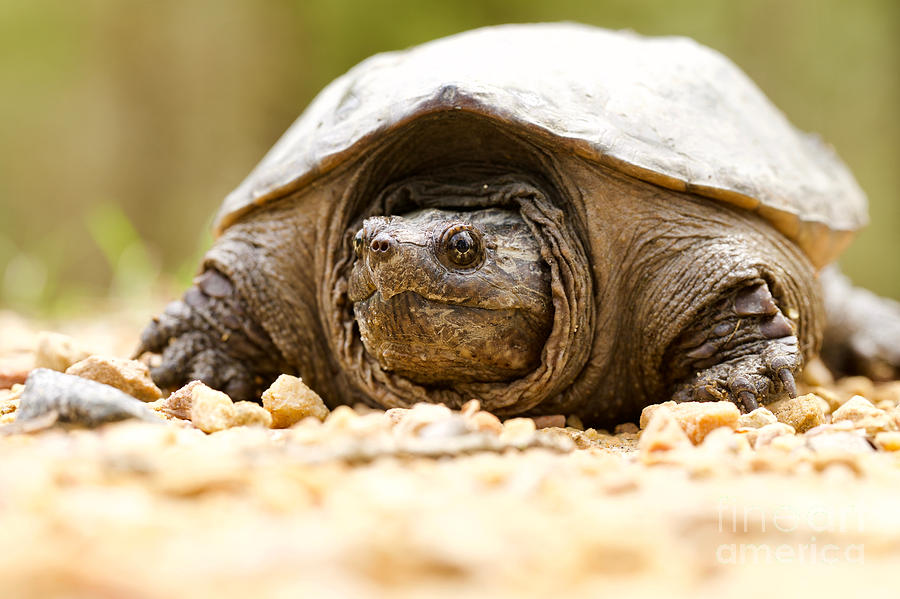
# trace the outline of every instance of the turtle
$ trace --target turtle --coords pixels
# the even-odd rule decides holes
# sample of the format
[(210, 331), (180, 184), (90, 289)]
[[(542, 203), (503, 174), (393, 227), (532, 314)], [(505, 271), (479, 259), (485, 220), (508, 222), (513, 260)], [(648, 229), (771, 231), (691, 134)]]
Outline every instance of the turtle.
[[(633, 421), (645, 405), (662, 401), (732, 401), (744, 412), (797, 393), (796, 377), (820, 349), (827, 317), (819, 278), (867, 220), (866, 196), (834, 151), (817, 137), (796, 130), (742, 71), (721, 54), (685, 37), (651, 37), (571, 23), (483, 27), (363, 61), (325, 88), (222, 205), (213, 224), (216, 238), (190, 288), (144, 329), (136, 355), (151, 354), (153, 379), (167, 389), (197, 378), (237, 399), (253, 399), (282, 372), (299, 376), (330, 405), (361, 403), (380, 408), (407, 407), (422, 400), (458, 408), (473, 398), (498, 416), (574, 414), (593, 424)], [(870, 332), (857, 326), (871, 311), (863, 307), (840, 338), (842, 363), (880, 361), (895, 337), (873, 349)], [(900, 308), (875, 297), (887, 320), (900, 332)], [(839, 297), (850, 285), (837, 281)]]

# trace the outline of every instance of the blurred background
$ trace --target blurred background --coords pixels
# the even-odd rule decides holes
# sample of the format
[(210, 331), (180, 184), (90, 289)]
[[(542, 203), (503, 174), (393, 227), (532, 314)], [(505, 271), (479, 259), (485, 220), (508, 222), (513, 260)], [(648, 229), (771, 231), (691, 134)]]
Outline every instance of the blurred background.
[(818, 132), (836, 147), (870, 197), (872, 222), (841, 262), (857, 283), (900, 299), (900, 3), (893, 0), (758, 0), (753, 1), (589, 0), (456, 0), (452, 2), (313, 0), (0, 0), (0, 306), (33, 314), (63, 316), (90, 310), (104, 296), (128, 301), (180, 294), (210, 243), (209, 222), (224, 195), (240, 181), (321, 88), (363, 58), (479, 26), (508, 22), (571, 20), (651, 34), (685, 34), (725, 53), (747, 72), (799, 128)]

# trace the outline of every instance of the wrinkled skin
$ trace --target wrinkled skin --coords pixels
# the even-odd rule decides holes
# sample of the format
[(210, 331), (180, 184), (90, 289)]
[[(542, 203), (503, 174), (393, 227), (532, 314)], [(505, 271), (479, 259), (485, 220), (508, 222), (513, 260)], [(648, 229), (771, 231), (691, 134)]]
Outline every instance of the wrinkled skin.
[[(802, 251), (757, 215), (710, 200), (654, 186), (567, 153), (556, 155), (551, 144), (463, 114), (412, 123), (366, 154), (292, 196), (263, 206), (226, 230), (208, 254), (196, 285), (145, 330), (139, 352), (162, 353), (153, 378), (170, 388), (197, 377), (239, 399), (254, 398), (280, 372), (298, 374), (332, 405), (361, 401), (380, 407), (406, 406), (422, 400), (458, 407), (475, 396), (498, 415), (572, 413), (600, 426), (635, 419), (644, 405), (665, 400), (733, 400), (743, 411), (795, 392), (794, 378), (819, 350), (824, 326), (824, 310), (815, 271)], [(465, 253), (473, 242), (480, 246), (475, 258), (451, 259), (451, 252)], [(459, 229), (475, 232), (460, 245), (448, 242)]]

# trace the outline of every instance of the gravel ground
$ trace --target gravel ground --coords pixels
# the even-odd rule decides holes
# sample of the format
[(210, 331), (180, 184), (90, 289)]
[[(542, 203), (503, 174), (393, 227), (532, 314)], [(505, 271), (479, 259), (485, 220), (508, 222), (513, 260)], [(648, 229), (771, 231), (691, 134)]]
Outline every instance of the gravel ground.
[[(310, 413), (285, 421), (284, 404), (266, 404), (264, 418), (210, 420), (217, 398), (200, 385), (175, 397), (146, 402), (160, 422), (123, 421), (91, 430), (49, 425), (26, 432), (16, 428), (20, 388), (0, 392), (0, 494), (0, 586), (4, 597), (172, 597), (176, 596), (493, 597), (640, 595), (667, 597), (789, 595), (892, 595), (900, 551), (900, 516), (895, 499), (900, 480), (900, 382), (876, 386), (863, 378), (831, 382), (819, 367), (806, 380), (803, 397), (742, 417), (727, 404), (666, 405), (645, 411), (643, 421), (611, 433), (571, 426), (538, 428), (562, 419), (498, 421), (472, 403), (458, 413), (434, 405), (386, 412), (345, 408)], [(35, 364), (35, 352), (48, 338), (37, 334), (38, 325), (0, 312), (0, 378), (12, 386)], [(70, 326), (68, 344), (126, 357), (141, 322), (129, 315), (110, 314), (100, 320)]]

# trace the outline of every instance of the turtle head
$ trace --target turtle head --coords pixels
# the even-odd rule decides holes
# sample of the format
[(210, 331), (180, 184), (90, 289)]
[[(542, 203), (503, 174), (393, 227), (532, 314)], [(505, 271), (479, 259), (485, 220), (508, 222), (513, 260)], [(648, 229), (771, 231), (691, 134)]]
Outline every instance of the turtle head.
[(350, 276), (348, 297), (354, 304), (354, 314), (366, 352), (376, 359), (382, 368), (424, 385), (440, 385), (461, 382), (495, 382), (519, 378), (537, 367), (553, 321), (549, 268), (541, 256), (540, 245), (518, 212), (493, 208), (466, 212), (426, 209), (399, 216), (369, 217), (353, 238), (356, 259)]

